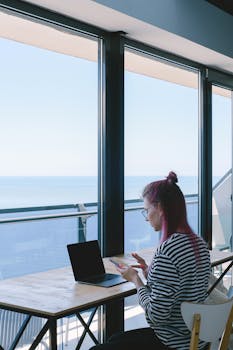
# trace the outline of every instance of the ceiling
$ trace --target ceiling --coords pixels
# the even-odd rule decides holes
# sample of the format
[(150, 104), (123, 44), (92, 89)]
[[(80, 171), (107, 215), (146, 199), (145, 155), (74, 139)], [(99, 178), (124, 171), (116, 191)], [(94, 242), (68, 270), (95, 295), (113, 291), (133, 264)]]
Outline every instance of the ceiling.
[(212, 4), (213, 5), (217, 6), (217, 7), (231, 15), (233, 15), (233, 1), (231, 0), (205, 0), (208, 2)]
[[(233, 73), (233, 60), (232, 58), (219, 53), (191, 41), (183, 37), (179, 36), (155, 26), (132, 17), (91, 0), (68, 0), (64, 1), (56, 0), (26, 0), (29, 2), (51, 10), (99, 27), (109, 31), (124, 31), (128, 38), (139, 41), (160, 49), (177, 55), (223, 71)], [(18, 27), (11, 26), (11, 35), (18, 35)], [(33, 30), (31, 33), (29, 28), (27, 28), (28, 33), (29, 40), (34, 40), (33, 35)], [(49, 39), (47, 36), (43, 36), (43, 40), (45, 43)], [(0, 22), (0, 37), (1, 35), (1, 28), (4, 29)]]

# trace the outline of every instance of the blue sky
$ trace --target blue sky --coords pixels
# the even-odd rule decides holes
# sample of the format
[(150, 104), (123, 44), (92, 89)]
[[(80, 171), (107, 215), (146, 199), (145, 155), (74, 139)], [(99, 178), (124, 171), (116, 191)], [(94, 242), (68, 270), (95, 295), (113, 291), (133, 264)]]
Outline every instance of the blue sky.
[[(96, 63), (7, 40), (0, 39), (1, 62), (0, 75), (0, 146), (2, 151), (0, 157), (1, 166), (0, 175), (97, 175), (98, 85), (98, 75)], [(125, 79), (125, 175), (165, 175), (172, 168), (180, 175), (197, 175), (198, 159), (198, 95), (197, 90), (133, 73), (126, 72)], [(213, 107), (214, 173), (219, 176), (230, 168), (231, 111), (230, 100), (215, 95)]]

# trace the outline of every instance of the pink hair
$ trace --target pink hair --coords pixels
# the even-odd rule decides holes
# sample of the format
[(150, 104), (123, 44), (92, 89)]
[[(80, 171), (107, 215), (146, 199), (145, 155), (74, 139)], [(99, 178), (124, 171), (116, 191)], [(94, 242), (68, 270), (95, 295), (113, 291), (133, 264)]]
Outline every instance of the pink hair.
[(171, 171), (165, 180), (156, 181), (149, 184), (143, 189), (142, 197), (147, 199), (151, 204), (156, 206), (157, 203), (160, 203), (162, 210), (163, 214), (162, 219), (162, 230), (161, 243), (168, 239), (174, 233), (178, 232), (191, 235), (190, 238), (193, 237), (194, 233), (187, 221), (186, 206), (184, 196), (182, 192), (179, 187), (176, 183), (178, 182), (176, 174)]

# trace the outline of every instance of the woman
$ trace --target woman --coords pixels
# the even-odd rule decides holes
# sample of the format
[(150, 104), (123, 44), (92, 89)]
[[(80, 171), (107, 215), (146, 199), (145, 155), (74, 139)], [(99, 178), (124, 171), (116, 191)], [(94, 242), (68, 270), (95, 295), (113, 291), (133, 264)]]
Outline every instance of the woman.
[[(134, 283), (137, 290), (139, 303), (144, 310), (149, 327), (120, 333), (111, 337), (107, 343), (91, 348), (96, 350), (121, 349), (142, 349), (167, 350), (171, 349), (188, 350), (190, 343), (190, 334), (181, 316), (180, 306), (183, 301), (203, 302), (206, 297), (210, 270), (210, 259), (208, 250), (204, 241), (193, 232), (187, 221), (185, 199), (180, 189), (176, 184), (178, 180), (175, 172), (170, 172), (166, 179), (148, 184), (143, 190), (144, 212), (146, 219), (156, 231), (161, 231), (161, 240), (149, 267), (143, 258), (136, 254), (132, 254), (138, 263), (130, 267), (118, 269), (125, 279)], [(143, 272), (148, 284), (144, 285), (135, 268), (142, 268)], [(200, 342), (199, 349), (205, 349), (206, 343)]]

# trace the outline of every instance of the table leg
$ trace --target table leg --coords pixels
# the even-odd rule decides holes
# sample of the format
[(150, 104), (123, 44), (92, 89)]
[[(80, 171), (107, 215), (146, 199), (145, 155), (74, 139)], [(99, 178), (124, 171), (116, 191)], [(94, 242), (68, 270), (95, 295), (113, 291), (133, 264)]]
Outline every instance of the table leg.
[(103, 308), (104, 308), (104, 316), (103, 335), (103, 340), (104, 342), (113, 334), (124, 330), (124, 299), (119, 299), (106, 304)]
[(50, 318), (49, 321), (49, 349), (52, 350), (57, 350), (57, 320), (54, 318)]

